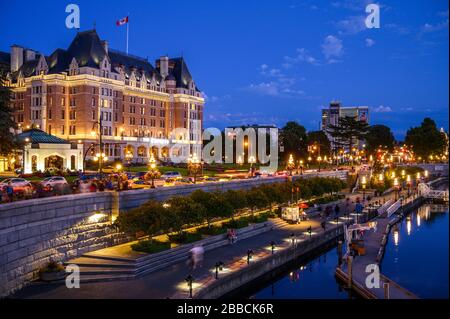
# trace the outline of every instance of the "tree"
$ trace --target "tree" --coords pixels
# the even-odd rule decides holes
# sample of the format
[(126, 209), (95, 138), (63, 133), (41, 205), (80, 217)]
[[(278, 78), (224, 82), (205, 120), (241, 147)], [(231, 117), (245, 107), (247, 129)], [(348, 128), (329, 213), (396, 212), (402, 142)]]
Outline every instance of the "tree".
[(213, 192), (209, 193), (202, 190), (196, 190), (190, 195), (190, 199), (196, 204), (201, 206), (200, 213), (201, 211), (202, 216), (207, 222), (209, 228), (213, 219), (219, 217), (227, 217), (231, 216), (233, 212), (233, 208), (230, 203), (227, 202), (223, 194), (217, 192)]
[(432, 119), (427, 117), (423, 121), (419, 127), (414, 127), (409, 129), (406, 134), (405, 143), (410, 147), (416, 155), (425, 159), (432, 155), (437, 155), (442, 154), (445, 150), (446, 145), (446, 141), (445, 134), (441, 132), (437, 129), (436, 124)]
[(388, 149), (386, 150), (393, 151), (395, 143), (395, 139), (393, 134), (390, 128), (384, 125), (374, 125), (369, 127), (368, 132), (365, 137), (366, 146), (366, 150), (368, 154), (374, 154), (379, 147), (383, 147), (383, 149)]
[(12, 109), (10, 105), (10, 99), (12, 93), (10, 89), (6, 84), (6, 77), (4, 73), (0, 73), (0, 141), (1, 139), (0, 148), (0, 155), (6, 156), (10, 154), (12, 151), (21, 147), (20, 142), (16, 139), (12, 129), (17, 129), (16, 123), (14, 121), (12, 115)]
[(368, 131), (368, 125), (366, 122), (358, 120), (356, 117), (351, 117), (348, 116), (339, 118), (338, 125), (329, 125), (327, 131), (333, 138), (337, 139), (338, 143), (347, 148), (351, 151), (356, 142), (360, 140), (364, 139)]
[(245, 195), (245, 191), (241, 190), (228, 190), (228, 191), (224, 193), (225, 200), (231, 205), (233, 209), (233, 213), (232, 218), (234, 218), (235, 213), (240, 209), (247, 207), (247, 200)]
[(324, 131), (311, 131), (307, 133), (307, 144), (310, 145), (316, 143), (318, 144), (320, 148), (320, 152), (322, 156), (327, 155), (327, 156), (330, 154), (331, 148), (330, 142), (327, 136)]
[(255, 187), (250, 190), (246, 192), (247, 203), (248, 205), (251, 209), (252, 215), (253, 213), (254, 208), (260, 209), (265, 207), (269, 204), (269, 200), (267, 197), (264, 192), (262, 192), (259, 188)]
[(167, 212), (160, 202), (150, 200), (141, 206), (128, 212), (120, 213), (115, 222), (121, 231), (134, 234), (142, 232), (149, 236), (150, 243), (152, 241), (152, 237), (157, 233), (166, 231), (169, 227), (167, 217)]
[(171, 198), (168, 202), (168, 218), (170, 225), (173, 230), (177, 232), (181, 235), (183, 226), (195, 223), (200, 223), (203, 219), (205, 214), (203, 206), (198, 203), (194, 202), (191, 197), (183, 196), (176, 196)]
[(284, 149), (284, 154), (292, 154), (297, 158), (306, 152), (307, 144), (307, 140), (306, 129), (301, 125), (294, 121), (286, 122), (286, 125), (282, 128), (281, 135), (281, 139), (283, 143)]

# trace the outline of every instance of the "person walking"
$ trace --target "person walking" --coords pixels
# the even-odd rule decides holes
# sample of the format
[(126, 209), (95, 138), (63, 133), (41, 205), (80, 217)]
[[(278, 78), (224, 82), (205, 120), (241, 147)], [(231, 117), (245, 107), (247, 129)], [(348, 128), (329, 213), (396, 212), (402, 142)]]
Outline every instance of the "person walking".
[(340, 212), (340, 209), (339, 204), (336, 204), (334, 208), (335, 216), (336, 217), (338, 217)]
[(13, 202), (14, 198), (14, 188), (12, 186), (11, 182), (9, 182), (6, 187), (6, 192), (9, 202)]

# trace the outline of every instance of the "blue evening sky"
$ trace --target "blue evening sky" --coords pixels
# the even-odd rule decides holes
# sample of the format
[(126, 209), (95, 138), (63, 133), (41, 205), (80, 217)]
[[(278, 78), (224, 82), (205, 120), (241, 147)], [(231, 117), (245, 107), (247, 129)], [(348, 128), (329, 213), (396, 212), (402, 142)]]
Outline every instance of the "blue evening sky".
[(366, 29), (364, 25), (366, 4), (372, 1), (356, 0), (315, 1), (309, 0), (266, 1), (259, 0), (221, 1), (206, 0), (96, 1), (83, 0), (63, 1), (41, 1), (0, 1), (0, 51), (8, 51), (11, 44), (15, 43), (49, 54), (58, 47), (67, 48), (77, 31), (65, 28), (65, 6), (70, 3), (78, 4), (81, 11), (81, 30), (92, 29), (95, 21), (97, 31), (102, 39), (108, 40), (112, 48), (125, 51), (126, 27), (115, 27), (115, 21), (130, 13), (130, 53), (148, 58), (152, 62), (161, 55), (184, 56), (197, 84), (206, 95), (205, 125), (220, 127), (235, 124), (274, 124), (282, 126), (289, 120), (296, 120), (310, 130), (317, 129), (321, 116), (320, 109), (334, 99), (340, 100), (345, 106), (368, 105), (371, 113), (370, 124), (385, 124), (392, 127), (396, 137), (402, 138), (409, 127), (418, 125), (426, 115), (434, 118), (439, 126), (448, 129), (448, 67), (449, 69), (448, 0), (381, 1), (381, 29)]

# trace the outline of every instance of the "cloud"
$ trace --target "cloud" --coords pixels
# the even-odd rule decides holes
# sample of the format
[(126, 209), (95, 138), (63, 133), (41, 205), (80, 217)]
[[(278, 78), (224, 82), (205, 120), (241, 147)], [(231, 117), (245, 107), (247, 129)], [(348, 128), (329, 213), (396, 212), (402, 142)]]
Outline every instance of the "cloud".
[(411, 107), (405, 107), (401, 108), (401, 111), (413, 111), (413, 108)]
[(320, 64), (317, 59), (312, 56), (305, 48), (297, 48), (296, 51), (296, 55), (295, 57), (285, 56), (284, 59), (284, 63), (281, 65), (286, 69), (291, 67), (295, 64), (302, 62), (308, 63), (314, 65), (318, 65)]
[(272, 82), (263, 82), (256, 84), (250, 84), (247, 88), (248, 91), (257, 93), (263, 95), (274, 96), (278, 96), (280, 93), (279, 89), (279, 85), (275, 82), (271, 81)]
[(387, 113), (392, 112), (392, 111), (391, 107), (387, 106), (386, 107), (382, 105), (379, 106), (373, 109), (373, 112), (378, 113)]
[(383, 24), (383, 28), (394, 31), (395, 32), (400, 35), (406, 35), (410, 33), (411, 32), (408, 28), (395, 23), (385, 23), (387, 24)]
[(372, 2), (368, 0), (342, 0), (344, 1), (339, 1), (331, 2), (331, 5), (335, 8), (341, 8), (350, 10), (355, 11), (363, 11), (368, 3)]
[(342, 40), (341, 40), (336, 37), (332, 35), (328, 35), (324, 40), (324, 41), (322, 45), (322, 51), (324, 55), (327, 60), (330, 60), (331, 57), (338, 57), (342, 56), (343, 52), (343, 47)]
[(339, 21), (335, 23), (335, 25), (338, 29), (339, 34), (344, 35), (350, 35), (359, 33), (366, 30), (365, 22), (366, 16), (362, 15), (357, 15), (359, 16), (351, 16), (345, 19)]
[(425, 23), (421, 28), (420, 34), (431, 33), (440, 31), (448, 28), (448, 17), (446, 20), (435, 24)]
[(375, 41), (374, 40), (370, 38), (366, 38), (365, 41), (366, 47), (372, 47), (375, 43)]

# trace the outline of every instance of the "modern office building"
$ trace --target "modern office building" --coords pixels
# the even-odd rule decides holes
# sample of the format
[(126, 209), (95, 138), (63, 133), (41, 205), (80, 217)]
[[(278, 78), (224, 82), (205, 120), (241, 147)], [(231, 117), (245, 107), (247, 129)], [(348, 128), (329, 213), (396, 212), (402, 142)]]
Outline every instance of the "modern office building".
[[(83, 157), (89, 159), (102, 152), (111, 160), (126, 159), (133, 162), (148, 162), (151, 152), (160, 159), (169, 159), (170, 155), (186, 155), (201, 151), (201, 140), (204, 99), (202, 94), (194, 81), (183, 57), (171, 58), (164, 56), (155, 61), (155, 67), (146, 59), (117, 51), (108, 47), (108, 42), (100, 39), (95, 30), (78, 32), (67, 49), (57, 49), (51, 54), (47, 56), (36, 51), (13, 44), (9, 53), (0, 53), (3, 62), (9, 58), (8, 84), (12, 89), (11, 104), (14, 110), (14, 118), (21, 130), (37, 128), (47, 133), (79, 145), (83, 144)], [(103, 150), (99, 150), (100, 135), (102, 139)]]
[[(330, 125), (338, 125), (340, 118), (347, 117), (353, 117), (359, 120), (364, 122), (369, 123), (369, 107), (365, 106), (343, 107), (340, 102), (336, 101), (332, 101), (328, 109), (322, 109), (322, 115), (321, 128), (327, 135), (331, 143), (332, 149), (337, 148), (338, 143), (326, 132)], [(355, 147), (361, 144), (360, 141), (355, 141)]]

